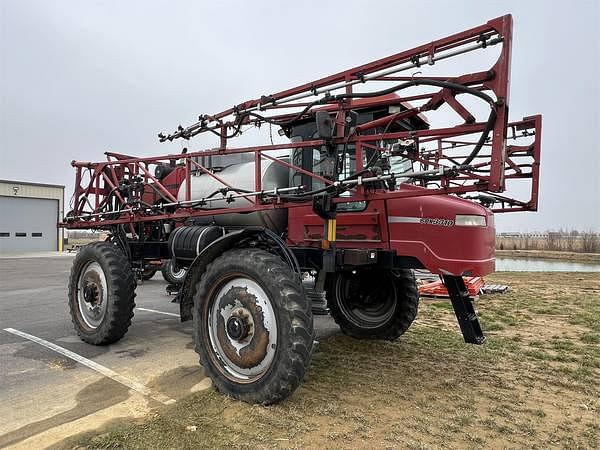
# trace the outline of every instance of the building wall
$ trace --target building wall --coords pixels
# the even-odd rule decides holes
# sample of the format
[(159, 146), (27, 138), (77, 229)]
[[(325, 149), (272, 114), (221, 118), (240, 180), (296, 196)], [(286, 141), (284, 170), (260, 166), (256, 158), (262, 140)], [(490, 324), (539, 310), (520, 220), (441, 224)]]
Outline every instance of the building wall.
[[(64, 186), (38, 183), (32, 183), (20, 181), (4, 180), (0, 180), (0, 196), (22, 198), (54, 199), (58, 201), (58, 213), (57, 222), (63, 220), (64, 216)], [(58, 246), (57, 250), (62, 251), (64, 231), (61, 227), (56, 229)], [(2, 220), (0, 215), (0, 221)]]

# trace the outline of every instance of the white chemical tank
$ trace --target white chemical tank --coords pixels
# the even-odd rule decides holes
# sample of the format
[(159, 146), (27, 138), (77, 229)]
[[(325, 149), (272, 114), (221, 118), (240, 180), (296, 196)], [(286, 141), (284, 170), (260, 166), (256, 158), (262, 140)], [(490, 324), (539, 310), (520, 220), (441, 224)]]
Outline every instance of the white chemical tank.
[[(207, 223), (212, 223), (222, 226), (262, 226), (279, 233), (283, 232), (287, 227), (287, 209), (275, 209), (248, 213), (240, 213), (222, 214), (205, 217)], [(255, 191), (254, 177), (255, 173), (255, 163), (254, 161), (237, 164), (233, 164), (214, 173), (217, 176), (233, 187), (249, 191)], [(289, 186), (289, 168), (269, 160), (263, 159), (261, 163), (262, 183), (262, 190), (268, 190), (278, 188), (284, 188)], [(200, 200), (207, 197), (216, 191), (225, 187), (222, 183), (205, 173), (199, 173), (191, 176), (191, 200)], [(244, 197), (236, 198), (234, 202), (228, 203), (224, 200), (208, 202), (203, 208), (238, 208), (252, 206), (251, 202)], [(178, 200), (182, 201), (186, 199), (186, 186), (184, 181), (178, 192)], [(221, 198), (222, 194), (216, 193), (213, 198)], [(249, 197), (254, 200), (253, 196)]]

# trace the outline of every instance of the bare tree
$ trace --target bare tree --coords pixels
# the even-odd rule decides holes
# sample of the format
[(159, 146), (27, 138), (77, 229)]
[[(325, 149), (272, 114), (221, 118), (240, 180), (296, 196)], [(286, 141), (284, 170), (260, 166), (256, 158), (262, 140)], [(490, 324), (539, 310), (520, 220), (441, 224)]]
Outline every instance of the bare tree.
[(591, 230), (581, 233), (581, 238), (582, 244), (581, 246), (582, 252), (589, 253), (596, 253), (600, 252), (600, 237), (598, 234), (594, 233)]

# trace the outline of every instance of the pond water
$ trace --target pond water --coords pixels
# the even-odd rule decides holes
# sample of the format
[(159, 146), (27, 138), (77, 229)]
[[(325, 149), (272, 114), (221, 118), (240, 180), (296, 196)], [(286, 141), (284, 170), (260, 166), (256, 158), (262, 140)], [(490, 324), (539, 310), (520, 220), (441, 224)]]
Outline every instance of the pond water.
[(496, 271), (523, 271), (542, 272), (546, 271), (553, 272), (600, 272), (600, 264), (596, 263), (591, 263), (575, 262), (559, 260), (520, 258), (514, 258), (498, 257), (496, 260)]

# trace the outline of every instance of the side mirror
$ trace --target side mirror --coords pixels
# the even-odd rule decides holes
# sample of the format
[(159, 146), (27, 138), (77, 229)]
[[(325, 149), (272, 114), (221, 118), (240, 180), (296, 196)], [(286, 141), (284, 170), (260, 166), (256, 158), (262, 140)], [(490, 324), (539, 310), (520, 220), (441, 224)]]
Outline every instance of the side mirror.
[(328, 140), (332, 139), (334, 134), (335, 127), (335, 123), (333, 119), (328, 112), (324, 111), (317, 111), (315, 115), (316, 121), (317, 134), (321, 139)]

